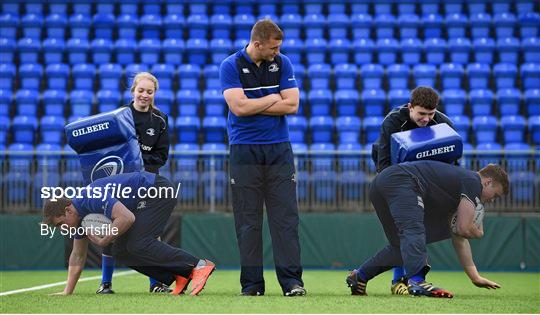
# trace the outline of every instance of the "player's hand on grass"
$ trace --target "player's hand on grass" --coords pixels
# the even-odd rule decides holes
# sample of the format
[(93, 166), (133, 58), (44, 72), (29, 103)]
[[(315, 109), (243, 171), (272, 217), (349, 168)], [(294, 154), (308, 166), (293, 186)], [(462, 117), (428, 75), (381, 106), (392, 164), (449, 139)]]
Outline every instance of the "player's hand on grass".
[(49, 294), (49, 296), (63, 296), (70, 295), (64, 291), (60, 291), (62, 292), (58, 292)]
[(478, 287), (482, 288), (493, 289), (497, 289), (501, 287), (499, 284), (488, 279), (482, 277), (478, 277), (478, 278), (472, 280), (473, 284)]

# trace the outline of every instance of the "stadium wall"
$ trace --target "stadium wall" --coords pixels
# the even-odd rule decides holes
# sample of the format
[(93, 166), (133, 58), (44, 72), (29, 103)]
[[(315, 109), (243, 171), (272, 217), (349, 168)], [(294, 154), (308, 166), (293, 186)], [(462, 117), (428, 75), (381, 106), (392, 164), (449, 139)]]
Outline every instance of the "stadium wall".
[[(302, 248), (302, 260), (305, 268), (348, 268), (356, 266), (386, 244), (385, 236), (375, 215), (371, 214), (340, 213), (333, 214), (309, 213), (301, 215), (300, 236)], [(471, 241), (476, 265), (483, 270), (540, 270), (540, 254), (537, 249), (540, 242), (540, 217), (533, 216), (503, 215), (499, 216), (487, 216), (484, 221), (486, 234), (483, 239)], [(41, 217), (36, 215), (23, 216), (1, 214), (0, 219), (0, 269), (39, 269), (64, 268), (69, 254), (69, 242), (64, 242), (58, 233), (51, 239), (40, 235), (39, 224)], [(218, 266), (234, 268), (239, 267), (239, 258), (234, 227), (234, 219), (232, 214), (220, 213), (218, 214), (184, 214), (181, 218), (177, 217), (173, 218), (168, 226), (165, 239), (169, 242), (180, 243), (181, 247), (195, 254), (215, 261)], [(461, 270), (459, 263), (450, 241), (443, 241), (429, 246), (430, 263), (434, 269), (445, 270)], [(270, 236), (266, 222), (263, 228), (265, 266), (271, 266), (273, 262)], [(100, 254), (99, 249), (94, 248), (90, 255), (88, 266), (93, 267), (99, 266), (99, 259), (93, 259), (92, 253)]]

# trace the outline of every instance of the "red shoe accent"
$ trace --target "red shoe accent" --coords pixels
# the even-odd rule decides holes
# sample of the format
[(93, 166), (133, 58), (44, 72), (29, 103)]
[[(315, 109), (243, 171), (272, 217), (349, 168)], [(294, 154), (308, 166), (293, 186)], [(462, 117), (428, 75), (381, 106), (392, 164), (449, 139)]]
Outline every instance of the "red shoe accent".
[(191, 274), (189, 278), (181, 277), (183, 276), (176, 275), (176, 284), (174, 290), (170, 293), (173, 295), (179, 295), (184, 294), (185, 290), (186, 290), (188, 285), (191, 280)]
[(193, 269), (191, 276), (193, 282), (192, 287), (190, 294), (191, 296), (195, 296), (199, 294), (203, 289), (209, 277), (215, 269), (215, 264), (210, 261), (205, 259), (206, 266), (197, 269)]
[(442, 289), (435, 289), (430, 292), (434, 295), (432, 296), (443, 298), (453, 298), (453, 294), (450, 292), (446, 290)]

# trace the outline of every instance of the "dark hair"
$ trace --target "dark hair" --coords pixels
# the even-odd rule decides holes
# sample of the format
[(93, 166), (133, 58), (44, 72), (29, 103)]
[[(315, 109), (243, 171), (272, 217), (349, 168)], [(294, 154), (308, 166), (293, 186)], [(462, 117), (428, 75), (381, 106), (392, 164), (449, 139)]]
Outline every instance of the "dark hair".
[(420, 106), (424, 108), (432, 110), (437, 108), (439, 100), (439, 96), (437, 92), (433, 89), (429, 87), (423, 86), (416, 87), (411, 93), (410, 103), (413, 107), (416, 106)]
[(271, 39), (278, 40), (282, 40), (284, 35), (283, 36), (283, 31), (279, 27), (279, 26), (270, 19), (263, 19), (256, 22), (251, 31), (251, 39), (250, 37), (251, 42), (258, 41), (263, 42), (267, 41)]
[(501, 184), (503, 191), (504, 195), (508, 194), (509, 190), (509, 180), (508, 175), (501, 165), (490, 163), (479, 171), (480, 175), (485, 178), (490, 178), (495, 181)]
[(67, 198), (62, 197), (55, 200), (48, 200), (44, 202), (43, 209), (43, 216), (42, 223), (47, 224), (51, 224), (53, 218), (63, 215), (65, 215), (65, 208), (71, 204), (71, 200)]

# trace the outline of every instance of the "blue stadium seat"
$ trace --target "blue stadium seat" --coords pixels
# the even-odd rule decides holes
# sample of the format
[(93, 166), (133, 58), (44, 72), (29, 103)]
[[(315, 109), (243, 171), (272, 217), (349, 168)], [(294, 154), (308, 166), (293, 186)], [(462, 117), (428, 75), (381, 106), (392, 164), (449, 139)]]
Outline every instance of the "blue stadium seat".
[(79, 2), (74, 2), (72, 5), (72, 9), (75, 14), (84, 14), (88, 15), (92, 13), (92, 3), (89, 1), (83, 1)]
[[(233, 0), (234, 3), (235, 1), (236, 9), (236, 13), (239, 14), (249, 14), (253, 15), (254, 14), (254, 10), (255, 4), (254, 6), (255, 1), (252, 0), (250, 1)], [(226, 0), (223, 6), (227, 7), (231, 7), (227, 4), (227, 0)], [(214, 5), (214, 11), (216, 11), (216, 5)]]
[(326, 20), (325, 16), (321, 14), (307, 13), (304, 17), (303, 21), (304, 31), (305, 36), (307, 39), (316, 38), (324, 38), (326, 25)]
[(373, 22), (371, 15), (362, 13), (358, 14), (353, 14), (351, 17), (351, 24), (352, 38), (355, 40), (364, 39), (368, 39), (371, 37), (371, 33)]
[(430, 64), (418, 64), (413, 67), (413, 71), (414, 85), (417, 86), (429, 86), (434, 87), (437, 76), (437, 69), (434, 65)]
[(522, 39), (526, 38), (537, 37), (540, 35), (539, 31), (540, 19), (540, 14), (537, 12), (529, 11), (519, 15), (519, 27), (520, 35)]
[(309, 183), (313, 190), (314, 196), (314, 201), (316, 202), (327, 203), (334, 203), (337, 195), (337, 173), (333, 171), (314, 171), (309, 178)]
[(13, 96), (11, 90), (0, 89), (0, 117), (8, 117), (11, 108), (12, 98)]
[[(305, 115), (305, 111), (304, 110), (306, 106), (306, 101), (307, 97), (305, 91), (301, 90), (299, 92), (299, 105), (297, 113), (297, 115)], [(302, 88), (300, 87), (299, 87), (300, 89)], [(297, 81), (298, 83), (298, 78)]]
[(24, 143), (13, 143), (8, 146), (8, 150), (17, 153), (9, 157), (9, 166), (8, 170), (15, 172), (23, 172), (30, 173), (32, 167), (33, 159), (33, 154), (34, 148), (32, 144)]
[(223, 116), (225, 111), (226, 106), (221, 90), (214, 89), (212, 90), (205, 90), (203, 93), (203, 104), (204, 108), (205, 116)]
[(71, 111), (72, 115), (80, 117), (84, 117), (88, 116), (92, 114), (93, 100), (93, 95), (92, 91), (86, 90), (72, 90), (69, 96)]
[(352, 142), (346, 143), (339, 143), (337, 150), (344, 153), (344, 154), (339, 157), (338, 162), (339, 168), (342, 172), (349, 171), (357, 171), (361, 169), (361, 163), (362, 159), (359, 153), (362, 149), (362, 145), (357, 142), (356, 143)]
[(43, 17), (41, 13), (28, 13), (21, 17), (20, 24), (22, 29), (23, 37), (37, 39), (41, 39), (43, 26), (44, 22)]
[(250, 14), (238, 14), (233, 17), (233, 24), (235, 36), (235, 38), (244, 38), (249, 39), (250, 37), (251, 29), (253, 25), (254, 25), (256, 21), (254, 16)]
[(389, 90), (388, 95), (388, 100), (390, 108), (390, 110), (401, 106), (408, 103), (410, 98), (410, 93), (408, 90), (404, 89), (392, 89), (394, 90)]
[(445, 20), (448, 38), (466, 38), (466, 30), (469, 23), (467, 16), (463, 14), (459, 13), (449, 13), (447, 10)]
[(425, 12), (422, 16), (423, 25), (424, 33), (424, 39), (438, 38), (442, 38), (442, 29), (444, 22), (443, 18), (437, 13), (431, 13), (427, 14)]
[(382, 88), (382, 84), (384, 73), (384, 69), (382, 65), (378, 64), (365, 64), (360, 67), (360, 78), (362, 79), (362, 83), (363, 89), (378, 89)]
[(497, 50), (499, 58), (499, 63), (511, 63), (516, 64), (518, 61), (518, 57), (520, 49), (520, 43), (517, 38), (509, 37), (499, 38), (496, 43), (497, 43)]
[(492, 11), (495, 12), (503, 12), (501, 13), (496, 13), (493, 17), (493, 24), (495, 32), (497, 38), (505, 38), (514, 36), (514, 30), (516, 22), (516, 18), (514, 14), (513, 14), (508, 11)]
[(118, 64), (112, 64), (108, 63), (106, 64), (101, 64), (98, 69), (99, 77), (99, 88), (105, 90), (120, 90), (120, 85), (121, 79), (123, 72), (122, 67)]
[(177, 171), (173, 173), (172, 180), (175, 186), (180, 184), (180, 192), (178, 198), (180, 203), (189, 203), (193, 202), (198, 199), (199, 178), (199, 174), (195, 171), (191, 171)]
[[(228, 185), (228, 178), (227, 174), (223, 171), (207, 171), (202, 173), (201, 178), (201, 187), (203, 191), (204, 200), (209, 203), (213, 198), (217, 202), (222, 203), (226, 197), (229, 186)], [(213, 187), (211, 184), (213, 181), (215, 184)]]
[(89, 39), (90, 28), (91, 24), (91, 19), (89, 16), (90, 13), (85, 14), (79, 13), (74, 13), (69, 17), (68, 24), (70, 26), (71, 30), (70, 34), (72, 39), (76, 39), (87, 40)]
[(448, 46), (445, 40), (440, 38), (429, 38), (424, 40), (424, 48), (426, 59), (427, 64), (437, 65), (441, 64), (445, 62), (445, 56), (448, 49)]
[(293, 13), (289, 11), (282, 11), (285, 13), (280, 17), (279, 22), (280, 26), (285, 34), (287, 34), (287, 38), (293, 38), (297, 39), (301, 38), (302, 16), (297, 13)]
[(54, 144), (61, 144), (62, 142), (64, 131), (65, 121), (64, 117), (60, 116), (43, 116), (40, 121), (40, 127), (41, 143)]
[(198, 110), (201, 99), (200, 93), (198, 89), (188, 89), (186, 90), (178, 90), (176, 95), (176, 99), (180, 101), (177, 102), (179, 116), (198, 116)]
[(305, 76), (305, 71), (306, 73), (305, 67), (301, 64), (293, 64), (293, 68), (295, 73), (295, 78), (299, 89), (302, 89)]
[(358, 65), (367, 64), (373, 62), (373, 53), (375, 45), (371, 39), (367, 38), (358, 39), (353, 42), (354, 63)]
[(67, 25), (67, 19), (65, 13), (61, 14), (55, 13), (59, 11), (50, 11), (55, 12), (48, 15), (45, 20), (46, 37), (49, 39), (56, 39), (63, 40), (65, 36), (65, 32)]
[(186, 116), (177, 117), (175, 124), (178, 140), (178, 142), (183, 143), (198, 143), (198, 137), (200, 126), (200, 121), (198, 117)]
[(291, 61), (292, 62), (290, 63), (297, 64), (302, 62), (302, 57), (304, 53), (304, 44), (302, 40), (298, 38), (285, 38), (283, 42), (282, 49), (283, 51)]
[(507, 144), (512, 143), (524, 143), (525, 141), (526, 120), (523, 116), (515, 115), (510, 116), (503, 116), (501, 119), (501, 128), (503, 135), (504, 142)]
[(39, 40), (30, 38), (20, 38), (17, 43), (17, 48), (19, 55), (19, 60), (28, 63), (38, 63), (39, 55), (41, 48), (41, 43)]
[(141, 72), (145, 72), (150, 70), (148, 66), (143, 64), (139, 64), (137, 63), (135, 64), (128, 64), (125, 68), (125, 85), (129, 90), (130, 86), (131, 88), (132, 82), (137, 73)]
[(463, 152), (464, 152), (463, 156), (459, 161), (459, 165), (466, 168), (467, 169), (471, 169), (472, 167), (472, 159), (469, 157), (472, 156), (466, 153), (469, 152), (473, 150), (474, 149), (472, 145), (470, 143), (464, 142), (463, 145)]
[(37, 111), (39, 100), (39, 94), (37, 90), (30, 90), (18, 89), (15, 96), (17, 113), (19, 115), (26, 115), (35, 116), (37, 115)]
[(154, 2), (143, 2), (142, 5), (142, 11), (146, 13), (147, 14), (153, 14), (157, 15), (161, 14), (161, 3), (158, 1)]
[(70, 71), (68, 66), (64, 64), (52, 64), (48, 65), (45, 71), (47, 79), (47, 85), (49, 89), (66, 89)]
[(162, 20), (161, 15), (157, 14), (145, 14), (140, 17), (139, 23), (140, 29), (141, 39), (160, 39), (161, 35)]
[(390, 89), (407, 89), (408, 87), (410, 68), (408, 65), (400, 64), (394, 64), (387, 67), (387, 75), (388, 85)]
[(19, 25), (19, 17), (17, 13), (7, 13), (5, 12), (0, 15), (0, 37), (15, 40), (17, 37), (17, 29)]
[(8, 116), (0, 115), (0, 145), (2, 145), (5, 149), (5, 145), (7, 142), (7, 137), (10, 127), (11, 122), (9, 117)]
[(442, 64), (440, 67), (440, 74), (442, 86), (443, 89), (461, 89), (461, 84), (463, 80), (464, 74), (465, 73), (462, 64), (449, 63), (447, 64)]
[(88, 53), (90, 49), (89, 43), (86, 39), (72, 38), (66, 43), (66, 51), (68, 58), (69, 63), (73, 65), (85, 63), (88, 61)]
[(345, 89), (351, 89), (356, 88), (356, 79), (358, 70), (356, 65), (352, 64), (339, 64), (334, 67), (335, 80), (336, 90)]
[(470, 62), (470, 58), (469, 58), (471, 47), (471, 43), (469, 39), (465, 38), (451, 38), (448, 42), (448, 49), (450, 57), (450, 62), (460, 64), (466, 64)]
[(492, 115), (493, 113), (492, 106), (493, 108), (494, 95), (492, 91), (488, 89), (477, 89), (475, 90), (471, 90), (469, 96), (471, 109), (473, 116), (481, 116)]
[(16, 43), (14, 40), (6, 38), (0, 38), (0, 60), (4, 63), (14, 63), (14, 59), (16, 48)]
[(472, 50), (474, 58), (477, 63), (492, 64), (494, 60), (495, 42), (492, 38), (478, 38), (473, 41), (473, 46)]
[(313, 64), (308, 67), (307, 74), (310, 80), (311, 89), (329, 89), (330, 85), (331, 73), (331, 69), (330, 65), (326, 64)]
[(328, 89), (319, 88), (317, 89), (313, 89), (308, 92), (308, 98), (311, 110), (311, 116), (325, 116), (331, 114), (331, 110), (333, 103), (333, 96), (332, 91)]
[(402, 40), (410, 38), (418, 38), (418, 30), (421, 24), (420, 18), (416, 15), (414, 11), (410, 13), (401, 13), (398, 17), (397, 23), (400, 36)]
[(70, 172), (75, 171), (80, 174), (81, 178), (81, 183), (82, 181), (82, 173), (80, 170), (80, 162), (77, 153), (68, 145), (70, 144), (65, 144), (62, 149), (63, 153), (63, 158), (65, 162), (65, 171)]
[(367, 14), (369, 11), (369, 3), (367, 2), (355, 2), (351, 3), (351, 10), (352, 14)]
[(473, 118), (472, 124), (475, 134), (477, 143), (492, 143), (496, 142), (496, 140), (498, 125), (497, 119), (493, 116), (477, 116)]
[(540, 145), (540, 115), (535, 115), (537, 116), (530, 116), (528, 121), (528, 125), (529, 131), (531, 135), (531, 139), (532, 143), (536, 145)]
[(62, 63), (64, 60), (64, 52), (66, 48), (65, 42), (61, 39), (52, 38), (48, 38), (43, 41), (43, 55), (45, 64)]
[(492, 12), (509, 12), (511, 11), (510, 6), (511, 3), (507, 1), (503, 1), (499, 0), (498, 1), (494, 1), (492, 4)]
[(210, 171), (213, 169), (219, 171), (225, 171), (225, 160), (228, 159), (227, 152), (227, 145), (221, 142), (222, 143), (204, 143), (202, 146), (202, 151), (206, 153), (203, 157), (204, 163), (204, 169)]
[(499, 63), (493, 66), (493, 74), (495, 81), (495, 85), (497, 89), (513, 88), (516, 87), (517, 67), (513, 64), (503, 63)]
[(344, 171), (339, 175), (340, 188), (342, 196), (346, 201), (357, 202), (365, 197), (366, 184), (368, 183), (365, 173), (360, 170), (350, 170)]
[(342, 144), (343, 143), (360, 143), (360, 139), (361, 123), (360, 118), (356, 116), (341, 116), (336, 119), (336, 127), (338, 139), (338, 143)]
[(192, 14), (187, 17), (186, 24), (190, 26), (188, 29), (190, 39), (203, 39), (207, 37), (209, 22), (208, 18), (206, 14)]
[(77, 64), (73, 66), (72, 71), (72, 75), (73, 85), (74, 89), (83, 90), (88, 90), (93, 91), (95, 74), (97, 70), (93, 64), (87, 64), (83, 63), (81, 64)]
[(225, 138), (226, 130), (226, 120), (224, 117), (215, 116), (211, 117), (205, 117), (203, 120), (202, 127), (204, 131), (204, 141), (208, 143), (223, 143)]
[(528, 161), (533, 157), (528, 153), (521, 153), (524, 151), (530, 151), (531, 149), (530, 145), (525, 143), (511, 143), (504, 146), (506, 165), (505, 169), (507, 172), (522, 171), (528, 171)]
[[(277, 4), (275, 1), (271, 0), (264, 0), (260, 1), (257, 1), (258, 3), (259, 12), (266, 12), (266, 14), (272, 15), (276, 15), (277, 13)], [(255, 4), (255, 7), (257, 7), (257, 4)]]
[(169, 64), (176, 66), (180, 65), (182, 63), (185, 46), (183, 40), (179, 39), (170, 38), (164, 40), (162, 48), (164, 63)]
[(332, 142), (334, 126), (334, 119), (330, 116), (312, 116), (309, 120), (309, 127), (310, 125), (312, 143), (330, 143)]
[(92, 57), (93, 63), (97, 65), (106, 63), (110, 63), (112, 59), (112, 53), (113, 47), (112, 43), (109, 39), (95, 38), (90, 44), (91, 49), (92, 53)]
[(2, 87), (2, 89), (8, 90), (12, 90), (14, 86), (14, 84), (13, 84), (16, 74), (16, 68), (13, 64), (7, 63), (1, 63), (0, 66), (0, 84)]
[(193, 64), (199, 65), (201, 66), (207, 64), (208, 41), (205, 39), (196, 38), (194, 39), (192, 38), (188, 40), (187, 39), (185, 53), (186, 51), (187, 59), (188, 63)]
[(95, 6), (95, 12), (99, 14), (114, 14), (115, 8), (115, 4), (112, 2), (104, 0), (97, 0)]
[(467, 65), (466, 69), (469, 85), (469, 89), (487, 89), (489, 86), (491, 72), (490, 65), (483, 63), (474, 63)]
[(396, 19), (392, 14), (388, 13), (382, 14), (376, 14), (373, 22), (375, 30), (375, 34), (377, 39), (383, 39), (394, 38), (394, 28), (396, 25)]
[[(502, 147), (499, 143), (491, 142), (487, 142), (483, 143), (478, 143), (475, 149), (479, 152), (476, 156), (478, 168), (482, 168), (491, 163), (497, 164), (501, 164), (502, 160), (502, 155), (499, 153), (502, 151)], [(492, 152), (485, 152), (490, 151)]]
[(178, 67), (179, 81), (179, 85), (180, 89), (198, 89), (198, 83), (201, 72), (200, 66), (195, 64), (183, 64)]
[(287, 122), (289, 127), (289, 134), (291, 143), (306, 143), (306, 137), (305, 137), (307, 129), (307, 121), (305, 117), (296, 115), (294, 115), (287, 118)]
[(518, 14), (520, 15), (524, 14), (528, 12), (533, 12), (534, 10), (534, 2), (532, 2), (525, 0), (519, 0), (515, 3), (517, 15)]
[(376, 44), (378, 55), (378, 63), (382, 65), (388, 65), (393, 64), (397, 62), (397, 53), (399, 49), (399, 42), (392, 38), (386, 38), (377, 40)]
[(47, 105), (44, 107), (45, 115), (54, 116), (64, 116), (66, 104), (67, 100), (65, 91), (62, 89), (53, 89), (44, 91), (43, 96), (43, 103)]
[(458, 89), (446, 89), (442, 94), (442, 98), (444, 102), (444, 113), (450, 116), (461, 115), (465, 114), (464, 113), (466, 104), (466, 94), (464, 90)]
[(13, 142), (20, 143), (33, 144), (35, 138), (35, 134), (37, 134), (38, 125), (38, 121), (34, 114), (34, 116), (19, 115), (14, 117), (12, 122), (13, 138)]
[(522, 83), (522, 87), (525, 89), (536, 89), (540, 88), (540, 64), (534, 63), (529, 63), (525, 64), (522, 64), (520, 71)]
[(531, 90), (526, 90), (524, 94), (525, 104), (527, 110), (526, 111), (528, 115), (528, 116), (539, 115), (540, 115), (540, 89), (533, 89)]
[(233, 22), (232, 17), (228, 14), (224, 14), (223, 11), (215, 11), (220, 13), (215, 14), (210, 17), (211, 37), (214, 39), (229, 39), (231, 36), (231, 30)]
[(137, 51), (137, 44), (134, 40), (130, 39), (117, 39), (114, 44), (114, 49), (116, 56), (116, 63), (123, 65), (126, 65), (135, 63), (135, 54)]
[(527, 38), (522, 40), (521, 45), (523, 53), (523, 58), (525, 63), (540, 63), (540, 39), (534, 37), (532, 38)]
[(327, 18), (328, 32), (329, 38), (330, 40), (337, 39), (348, 39), (348, 30), (351, 24), (349, 16), (343, 13), (330, 13)]
[[(117, 109), (121, 104), (121, 96), (119, 90), (99, 90), (96, 95), (98, 107), (98, 112), (102, 113), (103, 112), (111, 111)], [(161, 103), (156, 102), (161, 110)], [(164, 92), (160, 89), (159, 94), (161, 94)]]
[(335, 144), (328, 142), (314, 142), (310, 147), (312, 154), (312, 171), (316, 172), (317, 171), (327, 171), (334, 169), (335, 156), (328, 154), (335, 150)]
[(151, 73), (157, 78), (159, 83), (159, 87), (163, 89), (173, 89), (173, 81), (176, 77), (176, 73), (175, 69), (173, 65), (165, 64), (154, 64), (151, 68)]
[(448, 1), (443, 3), (444, 9), (444, 11), (448, 14), (464, 13), (463, 6), (463, 2), (454, 0), (455, 1)]
[(61, 185), (65, 187), (84, 187), (82, 175), (82, 172), (79, 170), (75, 171), (67, 171), (63, 173), (62, 172), (61, 181)]
[(165, 114), (169, 116), (171, 115), (175, 100), (173, 91), (169, 89), (162, 89), (160, 88), (157, 92), (155, 96), (155, 103), (158, 109), (164, 113)]
[(406, 39), (402, 39), (400, 43), (401, 49), (401, 54), (402, 62), (407, 65), (411, 65), (420, 64), (421, 60), (423, 48), (423, 42), (416, 38), (408, 38)]
[(364, 112), (365, 116), (383, 116), (386, 112), (386, 94), (384, 90), (378, 89), (364, 89), (361, 95), (363, 107), (364, 107)]
[(8, 203), (16, 203), (14, 204), (29, 206), (30, 200), (29, 196), (32, 179), (30, 172), (13, 172), (9, 171), (5, 176), (3, 186), (5, 187), (5, 191), (6, 199)]
[(40, 90), (41, 80), (43, 76), (43, 68), (41, 64), (25, 64), (27, 63), (19, 65), (19, 73), (18, 78), (19, 76), (20, 83), (19, 87), (23, 89)]
[(232, 49), (231, 49), (233, 45), (231, 41), (228, 39), (212, 39), (210, 42), (209, 47), (212, 63), (218, 65), (226, 58), (230, 55)]
[(334, 95), (335, 99), (335, 105), (338, 116), (357, 116), (357, 110), (359, 107), (359, 92), (355, 89), (336, 90)]
[(470, 119), (468, 116), (464, 115), (459, 115), (455, 116), (451, 116), (449, 117), (453, 124), (455, 129), (461, 137), (464, 143), (468, 143), (470, 139), (469, 135), (470, 125)]
[[(102, 39), (112, 40), (115, 27), (115, 21), (116, 23), (115, 17), (112, 13), (106, 14), (108, 13), (98, 13), (93, 16), (92, 20), (92, 24), (94, 32), (94, 37)], [(143, 30), (144, 33), (144, 27)]]
[[(165, 12), (168, 14), (178, 13), (179, 12), (183, 12), (184, 10), (185, 5), (184, 0), (170, 0), (164, 3), (165, 8)], [(192, 13), (193, 10), (191, 8), (192, 4), (191, 4), (187, 7), (189, 8), (188, 12)], [(123, 0), (128, 3), (132, 3), (132, 1), (128, 0)], [(206, 12), (206, 4), (204, 4), (204, 12)]]
[(198, 158), (196, 154), (189, 154), (199, 151), (200, 149), (198, 144), (190, 143), (177, 143), (174, 147), (175, 155), (174, 153), (175, 158), (174, 160), (176, 163), (176, 171), (185, 171), (196, 172), (198, 168)]
[(316, 0), (306, 0), (302, 1), (304, 5), (304, 11), (307, 15), (312, 14), (322, 14), (323, 12), (323, 2)]
[(326, 63), (326, 52), (328, 48), (328, 44), (326, 40), (322, 38), (317, 38), (313, 39), (307, 39), (305, 42), (305, 48), (307, 64)]
[(161, 43), (159, 38), (147, 38), (141, 39), (138, 43), (138, 47), (139, 57), (140, 63), (146, 64), (150, 66), (155, 64), (160, 63), (161, 47)]
[(5, 13), (18, 14), (20, 10), (18, 2), (12, 1), (14, 2), (4, 2), (1, 4), (1, 12)]
[(379, 137), (381, 124), (382, 124), (384, 117), (380, 116), (368, 116), (364, 118), (362, 125), (364, 132), (366, 136), (366, 143), (371, 143), (375, 142), (378, 137)]
[(510, 188), (512, 192), (511, 195), (514, 202), (522, 203), (526, 203), (528, 204), (533, 202), (538, 188), (535, 185), (535, 173), (528, 171), (519, 171), (517, 172), (512, 172), (509, 174)]
[(340, 64), (349, 63), (350, 59), (350, 52), (351, 44), (348, 39), (332, 39), (329, 44), (329, 50), (330, 60), (331, 64), (335, 65)]
[(221, 89), (221, 83), (219, 77), (219, 68), (217, 65), (209, 64), (211, 65), (206, 65), (203, 70), (203, 76), (205, 80), (205, 88), (208, 89)]
[(470, 15), (469, 19), (470, 23), (470, 28), (472, 39), (476, 40), (482, 38), (488, 38), (490, 34), (490, 30), (492, 25), (492, 20), (491, 16), (487, 13), (483, 12), (478, 12)]
[(404, 2), (398, 2), (397, 5), (397, 11), (399, 15), (414, 14), (416, 11), (416, 1), (406, 1), (408, 2), (402, 1)]
[(116, 19), (116, 23), (118, 35), (118, 38), (125, 39), (135, 40), (137, 37), (137, 31), (139, 23), (139, 20), (136, 14), (120, 14)]

